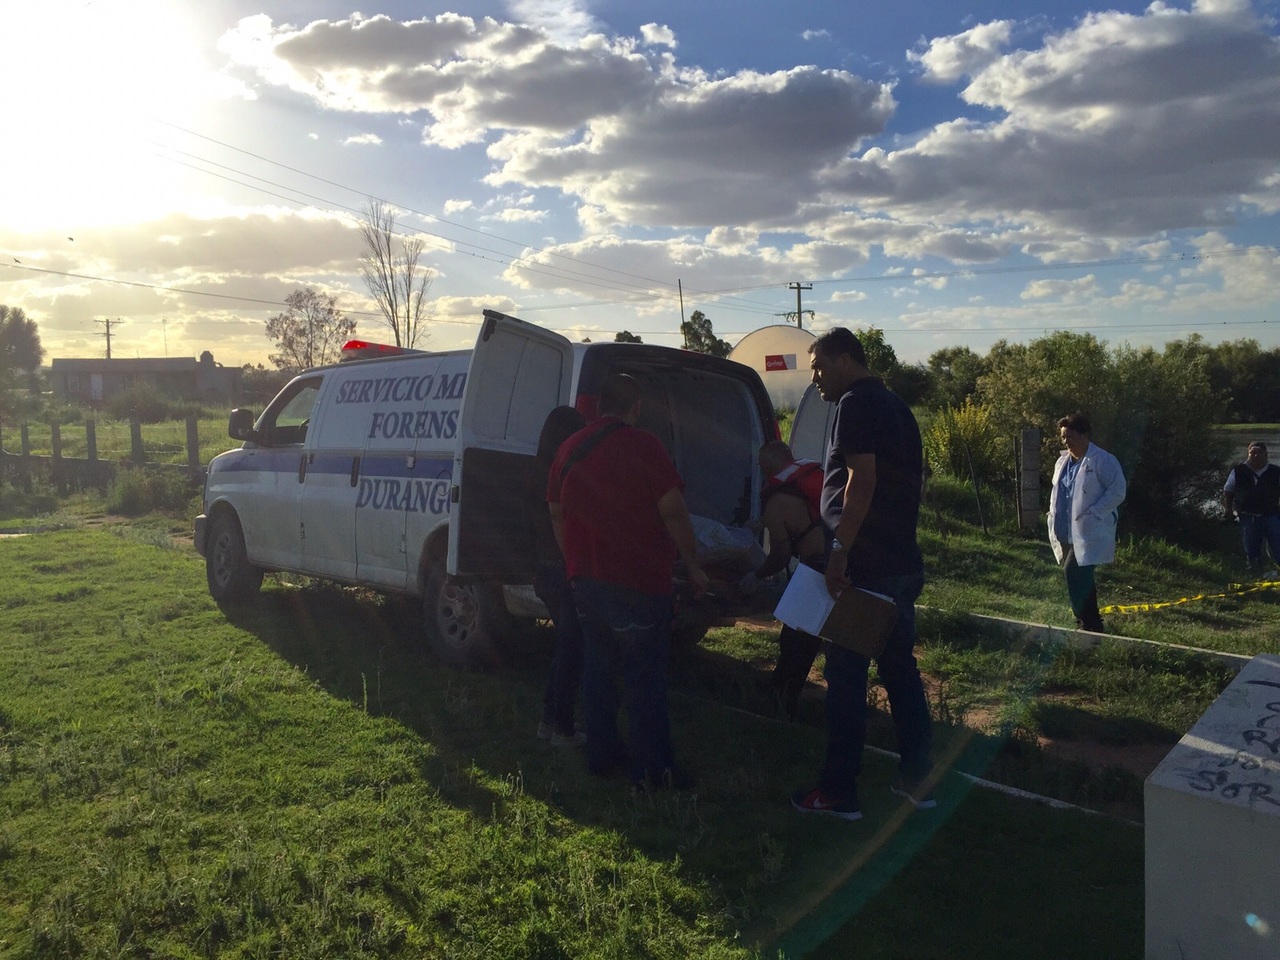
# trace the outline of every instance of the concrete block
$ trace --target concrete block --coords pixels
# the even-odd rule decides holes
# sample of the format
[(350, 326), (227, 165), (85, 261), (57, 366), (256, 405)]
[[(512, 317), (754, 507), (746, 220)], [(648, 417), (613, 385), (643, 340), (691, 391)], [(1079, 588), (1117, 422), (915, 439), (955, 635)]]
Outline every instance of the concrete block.
[(1280, 657), (1264, 654), (1251, 660), (1145, 782), (1145, 955), (1148, 960), (1258, 960), (1280, 958)]

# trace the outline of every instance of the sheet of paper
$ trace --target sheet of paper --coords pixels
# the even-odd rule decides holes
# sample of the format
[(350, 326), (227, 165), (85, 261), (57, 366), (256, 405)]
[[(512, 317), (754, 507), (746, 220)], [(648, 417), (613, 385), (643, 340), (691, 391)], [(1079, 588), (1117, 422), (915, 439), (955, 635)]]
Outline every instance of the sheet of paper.
[(793, 628), (815, 636), (819, 634), (835, 602), (828, 592), (824, 575), (810, 567), (800, 564), (796, 568), (774, 612), (775, 618)]

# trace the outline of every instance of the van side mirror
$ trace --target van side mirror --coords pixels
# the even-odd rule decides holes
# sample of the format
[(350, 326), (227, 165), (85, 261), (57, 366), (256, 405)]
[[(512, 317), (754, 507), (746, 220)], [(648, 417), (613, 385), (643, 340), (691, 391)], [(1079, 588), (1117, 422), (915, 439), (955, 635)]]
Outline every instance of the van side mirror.
[(259, 439), (257, 433), (253, 428), (255, 417), (252, 410), (237, 408), (230, 413), (228, 428), (229, 436), (233, 439), (244, 441), (255, 441)]

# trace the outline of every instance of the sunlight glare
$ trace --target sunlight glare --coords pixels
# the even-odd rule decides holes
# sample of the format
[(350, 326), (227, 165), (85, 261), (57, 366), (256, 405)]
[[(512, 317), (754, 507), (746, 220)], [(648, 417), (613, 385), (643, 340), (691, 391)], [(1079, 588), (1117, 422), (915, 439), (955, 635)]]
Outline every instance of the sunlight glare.
[(145, 139), (158, 117), (194, 125), (213, 94), (214, 78), (184, 21), (183, 5), (155, 0), (48, 0), (44, 3), (12, 5), (5, 11), (10, 42), (0, 60), (0, 124), (9, 142), (3, 167), (5, 216), (8, 227), (22, 229), (48, 227), (66, 231), (153, 215), (169, 207), (183, 177), (181, 168), (157, 158)]

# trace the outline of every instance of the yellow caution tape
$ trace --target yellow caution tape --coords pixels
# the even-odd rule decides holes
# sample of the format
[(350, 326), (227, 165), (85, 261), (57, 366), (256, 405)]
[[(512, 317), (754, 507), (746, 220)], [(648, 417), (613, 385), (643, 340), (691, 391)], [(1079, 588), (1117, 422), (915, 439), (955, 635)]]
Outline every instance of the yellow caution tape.
[(1280, 580), (1268, 580), (1253, 584), (1231, 583), (1227, 584), (1227, 592), (1212, 594), (1202, 594), (1170, 601), (1136, 604), (1115, 604), (1100, 609), (1100, 614), (1147, 612), (1178, 605), (1211, 599), (1223, 599), (1240, 596), (1259, 591), (1280, 589)]

